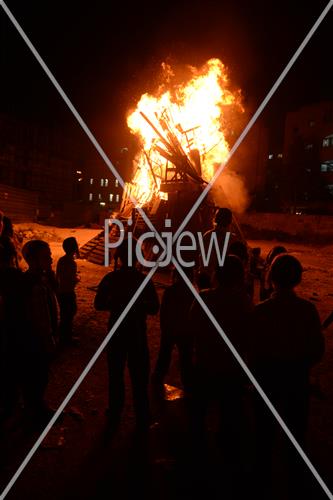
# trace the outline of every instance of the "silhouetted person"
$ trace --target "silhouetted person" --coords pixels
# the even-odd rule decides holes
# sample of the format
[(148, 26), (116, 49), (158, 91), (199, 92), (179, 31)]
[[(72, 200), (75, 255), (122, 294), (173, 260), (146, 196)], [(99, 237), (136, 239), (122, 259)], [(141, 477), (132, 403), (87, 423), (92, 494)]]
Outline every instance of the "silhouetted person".
[[(194, 301), (190, 314), (190, 326), (194, 335), (194, 430), (199, 443), (203, 436), (206, 413), (210, 404), (214, 401), (219, 404), (220, 420), (219, 430), (220, 442), (228, 470), (233, 474), (238, 473), (241, 462), (241, 437), (244, 430), (244, 417), (243, 398), (245, 385), (247, 381), (242, 370), (218, 332), (198, 302)], [(238, 256), (228, 255), (225, 260), (224, 266), (217, 269), (216, 276), (219, 285), (214, 289), (202, 291), (201, 296), (231, 342), (244, 359), (248, 349), (248, 329), (249, 321), (253, 307), (251, 300), (246, 292), (244, 278), (244, 268)]]
[(256, 247), (252, 248), (252, 255), (250, 261), (250, 268), (252, 273), (256, 278), (260, 279), (262, 269), (264, 264), (264, 260), (261, 255), (261, 248), (259, 247)]
[[(216, 212), (214, 220), (214, 228), (206, 232), (203, 237), (203, 243), (206, 256), (208, 251), (213, 234), (216, 233), (216, 235), (221, 255), (223, 249), (227, 232), (230, 232), (232, 221), (232, 213), (230, 209), (226, 208), (219, 208)], [(218, 265), (218, 258), (216, 253), (215, 246), (212, 246), (212, 250), (207, 264), (205, 264), (203, 255), (200, 253), (199, 260), (199, 271), (197, 279), (198, 285), (200, 289), (208, 288), (212, 286), (216, 285), (215, 278), (215, 271)], [(229, 243), (233, 240), (232, 234), (230, 236)]]
[[(311, 367), (320, 361), (324, 352), (324, 342), (318, 313), (314, 304), (297, 296), (293, 289), (302, 281), (302, 266), (296, 258), (287, 254), (281, 254), (274, 259), (271, 266), (270, 277), (274, 290), (270, 298), (255, 307), (253, 327), (253, 370), (256, 378), (300, 445), (304, 446), (306, 434), (309, 399), (309, 376)], [(273, 451), (279, 426), (259, 395), (255, 393), (257, 433), (257, 461), (259, 481), (270, 478)], [(287, 462), (290, 467), (290, 473), (294, 475), (303, 461), (294, 450), (290, 442), (286, 443)], [(296, 480), (301, 481), (298, 475)]]
[[(128, 365), (133, 391), (133, 397), (138, 429), (146, 429), (149, 425), (150, 417), (148, 395), (149, 373), (150, 367), (146, 328), (146, 316), (157, 314), (159, 307), (159, 301), (152, 281), (149, 281), (124, 319), (112, 337), (107, 348), (107, 352), (109, 379), (109, 403), (108, 414), (111, 427), (116, 428), (119, 423), (124, 403), (125, 394), (124, 373), (126, 361)], [(144, 274), (135, 268), (136, 257), (133, 250), (132, 255), (133, 266), (130, 266), (128, 242), (126, 238), (116, 250), (114, 258), (120, 262), (120, 268), (109, 273), (100, 282), (94, 303), (97, 310), (106, 310), (111, 312), (108, 325), (109, 331), (121, 314), (145, 278)]]
[(268, 299), (273, 291), (273, 286), (270, 279), (270, 267), (275, 257), (283, 253), (287, 253), (285, 246), (277, 245), (272, 248), (267, 255), (264, 264), (262, 272), (260, 287), (260, 301)]
[(153, 383), (162, 390), (164, 379), (168, 372), (174, 347), (177, 346), (179, 357), (180, 370), (183, 387), (188, 392), (191, 388), (191, 337), (188, 324), (189, 311), (193, 301), (193, 295), (182, 277), (175, 270), (173, 284), (165, 290), (162, 298), (160, 312), (160, 323), (161, 335), (160, 348), (156, 365), (152, 378)]
[(1, 390), (0, 399), (1, 418), (11, 417), (19, 400), (19, 390), (21, 378), (21, 366), (22, 346), (21, 339), (24, 334), (25, 323), (23, 319), (24, 308), (23, 307), (22, 280), (23, 274), (21, 270), (14, 266), (14, 262), (16, 254), (15, 250), (8, 239), (2, 239), (0, 242), (0, 386)]
[(18, 258), (18, 242), (15, 236), (14, 231), (13, 225), (9, 217), (5, 215), (2, 215), (2, 229), (0, 235), (0, 242), (5, 242), (5, 244), (11, 246), (11, 267), (19, 267)]
[(79, 254), (79, 250), (77, 241), (75, 237), (68, 237), (63, 242), (63, 248), (66, 254), (58, 260), (56, 271), (56, 276), (58, 283), (58, 291), (57, 295), (60, 311), (59, 336), (59, 341), (64, 344), (69, 343), (74, 340), (73, 335), (73, 322), (77, 309), (77, 304), (75, 288), (79, 280), (77, 272), (77, 266), (75, 259)]
[(8, 216), (4, 215), (3, 218), (3, 226), (1, 236), (5, 236), (11, 238), (15, 237), (14, 236), (14, 228), (11, 220)]
[(254, 277), (251, 272), (250, 265), (250, 257), (248, 248), (246, 244), (242, 241), (234, 241), (229, 245), (228, 252), (231, 255), (235, 255), (240, 258), (243, 264), (245, 273), (245, 284), (248, 295), (253, 299), (254, 293)]
[(32, 240), (23, 245), (22, 254), (29, 267), (23, 277), (24, 305), (25, 310), (24, 314), (25, 322), (24, 335), (22, 341), (24, 348), (24, 358), (23, 363), (24, 373), (23, 388), (25, 409), (28, 418), (32, 423), (45, 425), (53, 413), (48, 407), (45, 401), (45, 393), (48, 383), (49, 364), (55, 349), (55, 339), (57, 328), (57, 306), (54, 288), (54, 275), (52, 269), (52, 260), (50, 248), (47, 242), (40, 240)]

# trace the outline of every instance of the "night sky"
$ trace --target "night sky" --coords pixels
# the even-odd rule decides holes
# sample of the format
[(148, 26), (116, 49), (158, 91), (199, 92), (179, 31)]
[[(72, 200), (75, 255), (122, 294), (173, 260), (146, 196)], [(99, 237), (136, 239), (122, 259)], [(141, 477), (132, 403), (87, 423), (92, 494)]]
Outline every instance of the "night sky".
[[(307, 3), (299, 1), (281, 1), (277, 2), (247, 1), (226, 2), (222, 0), (153, 2), (149, 1), (137, 2), (133, 5), (125, 0), (116, 3), (109, 1), (84, 2), (73, 0), (62, 2), (8, 0), (7, 4), (77, 108), (111, 156), (114, 149), (126, 144), (125, 114), (144, 91), (155, 88), (161, 61), (199, 65), (211, 57), (219, 57), (228, 66), (231, 81), (243, 91), (245, 107), (251, 112), (258, 105), (319, 15), (327, 2), (319, 0)], [(33, 120), (68, 128), (75, 127), (74, 120), (3, 11), (0, 9), (1, 42), (0, 47), (1, 77), (1, 96), (0, 111)], [(295, 108), (301, 104), (322, 99), (333, 99), (333, 90), (331, 64), (332, 58), (333, 8), (266, 110), (265, 119), (273, 130), (281, 121), (286, 110)]]

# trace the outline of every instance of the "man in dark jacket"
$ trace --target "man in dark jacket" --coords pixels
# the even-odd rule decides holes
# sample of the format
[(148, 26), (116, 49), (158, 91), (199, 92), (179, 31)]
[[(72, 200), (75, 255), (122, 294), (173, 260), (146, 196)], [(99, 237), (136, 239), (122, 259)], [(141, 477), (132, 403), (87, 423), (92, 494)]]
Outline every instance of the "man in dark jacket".
[[(193, 301), (193, 294), (179, 273), (175, 270), (174, 275), (174, 281), (171, 286), (166, 289), (162, 297), (160, 313), (160, 325), (161, 333), (160, 348), (154, 372), (152, 377), (152, 381), (158, 389), (163, 391), (163, 381), (168, 372), (171, 361), (173, 349), (177, 346), (179, 357), (180, 371), (183, 387), (185, 391), (190, 391), (192, 383), (192, 361), (191, 359), (192, 341), (188, 325), (189, 311)], [(188, 273), (190, 278), (192, 277), (192, 273)]]
[[(157, 314), (159, 307), (159, 301), (152, 281), (150, 280), (110, 340), (107, 351), (109, 378), (109, 407), (108, 411), (111, 425), (116, 427), (119, 422), (124, 403), (125, 394), (124, 377), (124, 371), (127, 360), (132, 385), (137, 424), (138, 428), (147, 428), (150, 420), (148, 394), (149, 373), (150, 365), (146, 329), (146, 316)], [(96, 309), (111, 311), (108, 325), (109, 331), (145, 278), (144, 274), (136, 269), (135, 265), (129, 266), (128, 241), (124, 240), (115, 253), (115, 257), (121, 264), (118, 270), (108, 273), (99, 284), (94, 304)], [(135, 256), (133, 251), (132, 262), (135, 262)]]
[(24, 312), (25, 326), (22, 338), (22, 348), (24, 353), (22, 365), (24, 369), (23, 388), (24, 403), (28, 418), (36, 425), (45, 425), (54, 413), (48, 406), (45, 400), (45, 394), (48, 383), (49, 375), (48, 376), (50, 362), (55, 352), (55, 339), (57, 328), (57, 305), (54, 287), (54, 273), (52, 269), (52, 258), (49, 244), (42, 240), (30, 240), (23, 246), (22, 253), (29, 267), (23, 276)]
[[(320, 319), (315, 305), (308, 301), (297, 296), (293, 289), (302, 281), (302, 266), (296, 258), (288, 254), (281, 254), (274, 258), (271, 266), (270, 278), (274, 291), (270, 298), (255, 307), (253, 325), (253, 370), (256, 378), (298, 442), (304, 446), (306, 434), (309, 400), (309, 377), (311, 367), (322, 358), (324, 351), (324, 340), (321, 329)], [(274, 442), (279, 426), (275, 419), (260, 397), (256, 393), (257, 451), (258, 474), (265, 479), (269, 478), (271, 471)], [(291, 474), (295, 473), (293, 461), (296, 466), (302, 459), (295, 455), (292, 446), (288, 441), (286, 450)]]
[(24, 320), (23, 283), (23, 272), (12, 264), (16, 254), (15, 250), (9, 241), (1, 238), (0, 243), (0, 375), (0, 398), (1, 418), (6, 418), (12, 415), (19, 400), (19, 389), (22, 378), (22, 337), (24, 334), (26, 325)]
[[(194, 301), (190, 314), (190, 327), (194, 337), (194, 391), (193, 420), (195, 435), (199, 445), (203, 443), (205, 418), (210, 404), (214, 402), (218, 404), (220, 420), (219, 431), (220, 439), (225, 461), (225, 470), (229, 470), (230, 477), (240, 473), (240, 468), (244, 465), (242, 459), (242, 437), (245, 427), (244, 400), (244, 391), (247, 381), (241, 368), (224, 341), (197, 301)], [(249, 336), (248, 327), (253, 307), (251, 299), (246, 293), (244, 268), (240, 259), (234, 255), (230, 255), (225, 258), (224, 266), (217, 269), (216, 276), (219, 285), (214, 289), (202, 291), (201, 296), (231, 342), (244, 359), (249, 347)]]

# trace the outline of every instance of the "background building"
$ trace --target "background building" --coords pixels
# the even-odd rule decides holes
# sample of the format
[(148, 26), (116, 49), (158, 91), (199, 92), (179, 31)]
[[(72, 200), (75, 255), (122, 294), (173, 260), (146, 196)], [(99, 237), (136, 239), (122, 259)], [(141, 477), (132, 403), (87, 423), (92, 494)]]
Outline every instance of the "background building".
[[(67, 137), (55, 130), (47, 129), (41, 125), (28, 123), (5, 115), (0, 115), (0, 183), (5, 186), (19, 189), (23, 194), (23, 190), (34, 192), (37, 196), (37, 210), (36, 217), (48, 218), (53, 214), (62, 210), (65, 202), (75, 199), (77, 193), (75, 183), (75, 172), (79, 165), (79, 161)], [(12, 190), (8, 189), (8, 198)], [(1, 207), (4, 211), (7, 207)]]
[(115, 210), (120, 204), (122, 191), (116, 180), (102, 160), (83, 143), (71, 139), (64, 131), (21, 120), (5, 115), (0, 115), (0, 209), (15, 219), (37, 220), (57, 224), (99, 222), (99, 212), (106, 210)]
[(288, 112), (286, 116), (283, 152), (284, 173), (288, 180), (289, 188), (289, 198), (295, 208), (304, 206), (313, 211), (333, 211), (333, 101), (325, 101), (304, 106), (295, 111)]

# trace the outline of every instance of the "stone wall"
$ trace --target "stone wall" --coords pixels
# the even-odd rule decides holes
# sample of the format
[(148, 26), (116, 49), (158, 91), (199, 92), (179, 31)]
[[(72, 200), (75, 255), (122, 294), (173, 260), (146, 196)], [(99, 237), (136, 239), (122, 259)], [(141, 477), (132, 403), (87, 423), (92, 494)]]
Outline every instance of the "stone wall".
[(246, 237), (251, 239), (275, 239), (289, 241), (303, 241), (311, 243), (328, 243), (333, 242), (333, 216), (317, 215), (298, 215), (275, 213), (246, 213), (237, 217)]

